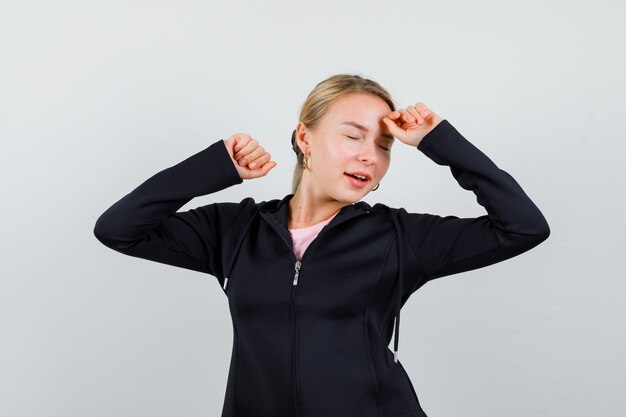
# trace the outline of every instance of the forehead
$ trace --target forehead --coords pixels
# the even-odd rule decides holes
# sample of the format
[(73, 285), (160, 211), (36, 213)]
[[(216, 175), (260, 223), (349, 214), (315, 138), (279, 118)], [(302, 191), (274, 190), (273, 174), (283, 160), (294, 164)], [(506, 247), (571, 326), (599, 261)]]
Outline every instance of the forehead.
[(338, 99), (332, 104), (329, 110), (329, 119), (340, 122), (345, 120), (346, 118), (362, 122), (382, 122), (382, 118), (392, 111), (389, 106), (382, 98), (370, 94), (358, 93), (352, 93)]
[(326, 121), (329, 127), (334, 128), (345, 127), (352, 128), (356, 128), (366, 133), (371, 132), (381, 132), (381, 136), (393, 140), (393, 136), (389, 134), (388, 129), (382, 120), (382, 118), (388, 115), (391, 111), (390, 107), (384, 100), (379, 97), (367, 94), (355, 93), (343, 97), (334, 102), (326, 116)]

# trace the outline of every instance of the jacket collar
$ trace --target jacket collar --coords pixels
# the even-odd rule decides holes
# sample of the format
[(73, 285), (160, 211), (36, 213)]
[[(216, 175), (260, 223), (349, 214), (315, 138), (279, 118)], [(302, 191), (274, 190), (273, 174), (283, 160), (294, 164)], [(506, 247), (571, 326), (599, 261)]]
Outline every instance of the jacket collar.
[[(280, 200), (273, 200), (261, 203), (260, 214), (267, 220), (278, 222), (281, 225), (288, 231), (289, 202), (294, 195), (293, 193), (287, 195)], [(326, 227), (334, 227), (334, 226), (361, 214), (369, 213), (371, 206), (366, 202), (361, 201), (343, 206), (338, 213)]]

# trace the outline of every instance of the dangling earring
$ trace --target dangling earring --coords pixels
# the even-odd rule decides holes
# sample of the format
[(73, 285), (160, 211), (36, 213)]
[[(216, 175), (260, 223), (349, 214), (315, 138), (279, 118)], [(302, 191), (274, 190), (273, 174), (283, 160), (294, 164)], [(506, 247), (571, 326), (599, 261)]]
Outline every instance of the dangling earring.
[(372, 189), (372, 191), (375, 191), (379, 188), (380, 184), (381, 183), (378, 183), (375, 188)]
[(309, 168), (308, 167), (308, 156), (310, 156), (310, 152), (307, 153), (307, 154), (303, 156), (303, 165), (304, 169), (311, 169)]

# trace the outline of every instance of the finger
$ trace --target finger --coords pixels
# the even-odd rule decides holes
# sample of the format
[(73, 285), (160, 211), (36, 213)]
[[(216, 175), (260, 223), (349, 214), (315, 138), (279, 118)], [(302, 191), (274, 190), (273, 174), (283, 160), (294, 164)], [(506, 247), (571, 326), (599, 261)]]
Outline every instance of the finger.
[(249, 135), (241, 133), (238, 133), (233, 135), (235, 142), (235, 146), (233, 147), (233, 151), (236, 152), (243, 148), (249, 141), (251, 139)]
[(393, 111), (387, 115), (387, 118), (394, 120), (400, 117), (400, 115), (401, 115), (399, 111)]
[(416, 121), (414, 116), (410, 114), (407, 110), (403, 109), (401, 109), (400, 112), (402, 116), (403, 119), (408, 123), (415, 123)]
[[(253, 161), (265, 153), (265, 151), (263, 147), (259, 146), (247, 154), (242, 156), (238, 161), (241, 165), (245, 165)], [(240, 153), (244, 151), (246, 149), (244, 148)]]
[(265, 152), (264, 154), (250, 162), (249, 167), (252, 169), (262, 165), (267, 162), (271, 159), (271, 155), (269, 153)]
[(267, 162), (259, 168), (259, 172), (260, 171), (262, 176), (263, 176), (267, 175), (268, 172), (278, 164), (274, 161), (270, 161), (268, 162)]
[(235, 153), (234, 158), (237, 160), (245, 156), (251, 152), (257, 147), (258, 143), (253, 138), (249, 138), (245, 145), (241, 146), (237, 152)]
[(419, 124), (423, 123), (424, 119), (422, 117), (419, 113), (417, 109), (413, 106), (409, 106), (408, 108), (407, 106), (407, 111), (416, 119), (418, 124)]
[(250, 139), (234, 156), (235, 160), (238, 160), (252, 152), (258, 145), (258, 141), (256, 139), (250, 138)]
[(389, 132), (395, 137), (399, 138), (403, 136), (404, 132), (404, 130), (397, 126), (396, 122), (395, 122), (387, 117), (383, 118), (383, 120), (384, 124), (385, 123), (388, 128)]
[(432, 115), (432, 110), (425, 105), (425, 104), (421, 102), (417, 102), (415, 106), (416, 109), (423, 118), (426, 119)]

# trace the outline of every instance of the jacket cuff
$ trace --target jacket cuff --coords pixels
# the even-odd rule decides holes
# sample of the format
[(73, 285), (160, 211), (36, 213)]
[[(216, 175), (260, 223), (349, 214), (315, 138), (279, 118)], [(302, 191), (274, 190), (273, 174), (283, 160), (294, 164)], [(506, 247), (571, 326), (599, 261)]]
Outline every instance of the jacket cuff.
[(417, 146), (417, 149), (423, 152), (425, 152), (441, 137), (445, 136), (453, 127), (450, 122), (446, 119), (444, 119), (427, 134), (420, 142)]
[(226, 148), (225, 140), (219, 140), (208, 147), (212, 155), (217, 161), (220, 167), (225, 182), (230, 185), (239, 184), (243, 182), (243, 180), (240, 176)]

